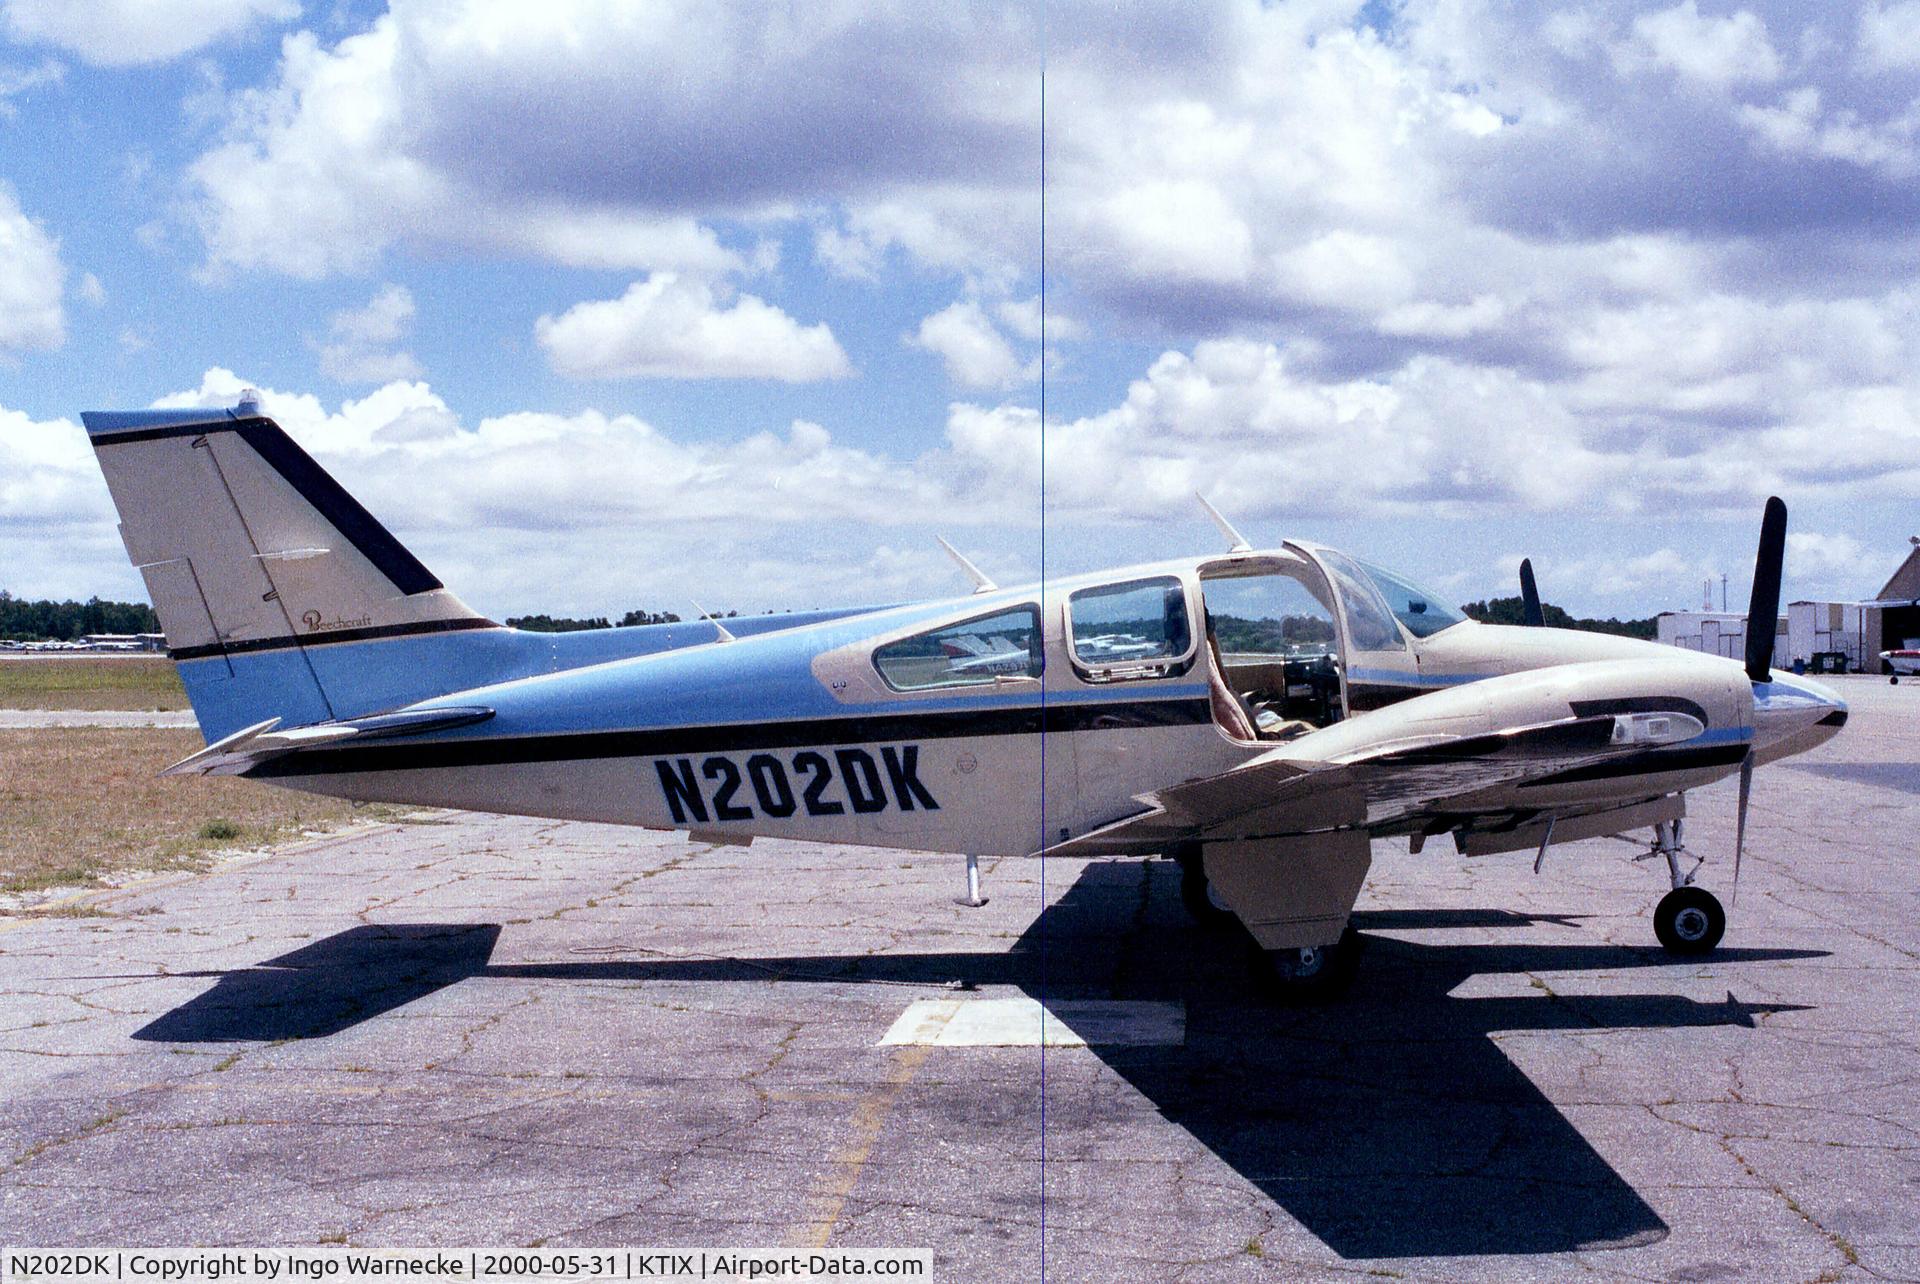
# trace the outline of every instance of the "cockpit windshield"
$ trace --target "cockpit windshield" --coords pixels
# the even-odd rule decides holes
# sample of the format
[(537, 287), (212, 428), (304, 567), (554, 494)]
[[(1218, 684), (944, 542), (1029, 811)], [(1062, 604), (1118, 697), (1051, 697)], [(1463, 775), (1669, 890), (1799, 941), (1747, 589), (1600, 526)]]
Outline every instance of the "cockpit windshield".
[(1418, 638), (1426, 638), (1463, 621), (1465, 617), (1458, 611), (1444, 604), (1443, 599), (1401, 577), (1369, 563), (1357, 562), (1378, 589), (1392, 612), (1409, 633)]

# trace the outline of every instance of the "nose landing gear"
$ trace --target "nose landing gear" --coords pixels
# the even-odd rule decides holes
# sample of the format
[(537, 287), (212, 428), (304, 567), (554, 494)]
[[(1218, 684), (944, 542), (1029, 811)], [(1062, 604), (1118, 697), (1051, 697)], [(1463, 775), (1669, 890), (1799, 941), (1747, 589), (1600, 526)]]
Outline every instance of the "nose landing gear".
[(1687, 886), (1673, 889), (1662, 898), (1654, 910), (1655, 933), (1661, 945), (1670, 953), (1682, 956), (1703, 955), (1712, 951), (1722, 938), (1726, 925), (1726, 914), (1717, 898), (1702, 888)]
[(1711, 952), (1721, 942), (1726, 926), (1726, 914), (1718, 899), (1706, 890), (1691, 884), (1702, 863), (1697, 857), (1693, 868), (1683, 875), (1680, 869), (1680, 857), (1689, 854), (1681, 841), (1681, 820), (1656, 823), (1654, 842), (1644, 859), (1659, 856), (1666, 858), (1673, 887), (1660, 901), (1653, 911), (1655, 934), (1665, 951), (1680, 956), (1700, 956)]

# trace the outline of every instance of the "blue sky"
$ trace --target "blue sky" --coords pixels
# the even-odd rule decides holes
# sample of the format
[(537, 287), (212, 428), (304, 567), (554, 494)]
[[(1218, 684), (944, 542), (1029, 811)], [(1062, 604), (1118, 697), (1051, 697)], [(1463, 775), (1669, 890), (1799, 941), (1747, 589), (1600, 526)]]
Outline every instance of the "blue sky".
[[(1549, 598), (1600, 615), (1691, 606), (1723, 570), (1743, 597), (1761, 500), (1780, 492), (1793, 510), (1788, 596), (1860, 597), (1878, 588), (1920, 525), (1920, 0), (1836, 4), (1357, 2), (1048, 5), (971, 6), (391, 0), (390, 4), (271, 0), (0, 0), (0, 586), (22, 594), (138, 596), (76, 419), (81, 409), (230, 402), (244, 385), (476, 607), (491, 612), (794, 607), (941, 595), (965, 588), (933, 540), (944, 533), (1005, 582), (1060, 571), (1211, 549), (1218, 539), (1190, 495), (1203, 488), (1259, 543), (1300, 535), (1351, 548), (1464, 599), (1512, 593), (1517, 559), (1532, 555)], [(1045, 67), (1046, 251), (1039, 241)]]

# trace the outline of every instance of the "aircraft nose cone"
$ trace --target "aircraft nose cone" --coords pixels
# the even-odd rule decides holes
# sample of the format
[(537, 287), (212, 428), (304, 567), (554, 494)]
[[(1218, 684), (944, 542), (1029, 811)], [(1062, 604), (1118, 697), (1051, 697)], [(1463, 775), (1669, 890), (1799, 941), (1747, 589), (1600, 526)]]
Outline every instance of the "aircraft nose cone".
[(1847, 704), (1831, 687), (1800, 677), (1775, 673), (1765, 682), (1753, 682), (1754, 710), (1754, 749), (1764, 760), (1771, 760), (1805, 751), (1831, 738), (1844, 725), (1848, 714)]

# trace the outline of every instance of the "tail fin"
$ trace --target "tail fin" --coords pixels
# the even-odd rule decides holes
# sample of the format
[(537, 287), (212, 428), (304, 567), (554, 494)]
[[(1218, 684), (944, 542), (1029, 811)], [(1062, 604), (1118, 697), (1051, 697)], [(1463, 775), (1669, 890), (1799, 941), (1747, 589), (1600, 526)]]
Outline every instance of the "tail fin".
[(358, 714), (459, 685), (425, 675), (369, 682), (367, 656), (336, 644), (500, 627), (469, 609), (254, 403), (244, 400), (236, 411), (86, 412), (84, 421), (121, 519), (121, 536), (146, 585), (204, 733), (210, 741), (267, 717), (295, 726)]

